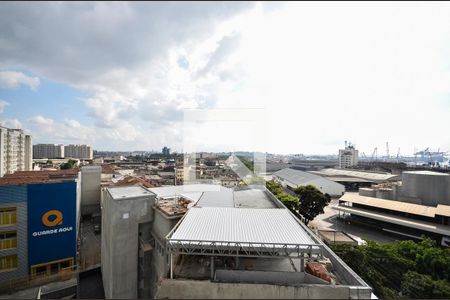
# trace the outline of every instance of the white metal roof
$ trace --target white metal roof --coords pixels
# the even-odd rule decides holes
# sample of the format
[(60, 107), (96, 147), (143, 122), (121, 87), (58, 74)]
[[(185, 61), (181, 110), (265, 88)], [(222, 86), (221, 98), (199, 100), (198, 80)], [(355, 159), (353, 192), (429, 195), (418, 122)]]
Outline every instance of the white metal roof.
[(196, 241), (207, 241), (251, 243), (266, 243), (306, 245), (312, 245), (316, 244), (308, 234), (292, 216), (287, 209), (263, 209), (211, 207), (193, 207), (188, 211), (183, 220), (173, 233), (169, 240)]
[(235, 206), (233, 190), (228, 188), (222, 188), (218, 191), (207, 191), (203, 192), (196, 204), (196, 206), (205, 207), (233, 207)]
[(450, 206), (448, 205), (446, 205), (438, 204), (436, 208), (436, 215), (439, 215), (446, 216), (450, 217)]

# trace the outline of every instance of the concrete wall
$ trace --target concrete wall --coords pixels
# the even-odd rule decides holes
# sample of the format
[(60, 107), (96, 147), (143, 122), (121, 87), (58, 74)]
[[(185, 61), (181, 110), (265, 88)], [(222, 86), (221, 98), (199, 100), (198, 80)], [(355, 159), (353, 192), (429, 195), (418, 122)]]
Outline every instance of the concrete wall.
[(370, 298), (370, 290), (355, 290), (348, 286), (330, 285), (285, 286), (278, 285), (258, 284), (232, 283), (219, 283), (207, 281), (183, 280), (175, 280), (165, 279), (160, 283), (158, 291), (155, 297), (157, 299), (231, 299), (313, 299), (366, 299)]
[(81, 169), (81, 214), (86, 215), (95, 213), (100, 212), (101, 184), (101, 166), (83, 166)]
[(153, 215), (154, 195), (147, 195), (139, 197), (115, 200), (110, 195), (106, 188), (103, 193), (102, 206), (102, 274), (106, 298), (137, 298), (138, 282), (139, 223), (153, 222)]
[(410, 172), (402, 172), (402, 195), (406, 197), (417, 198), (422, 200), (421, 205), (435, 206), (439, 204), (450, 205), (450, 175), (441, 173)]
[(231, 270), (216, 270), (215, 275), (214, 281), (218, 282), (235, 283), (246, 283), (269, 284), (290, 285), (294, 286), (302, 284), (329, 284), (329, 283), (317, 277), (304, 272), (287, 272), (265, 271), (253, 271)]

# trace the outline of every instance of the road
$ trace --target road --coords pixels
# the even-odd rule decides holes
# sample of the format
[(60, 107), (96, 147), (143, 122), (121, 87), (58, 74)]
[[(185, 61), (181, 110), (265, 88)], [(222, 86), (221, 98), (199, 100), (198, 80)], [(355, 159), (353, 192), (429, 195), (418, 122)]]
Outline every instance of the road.
[(372, 240), (383, 243), (391, 243), (397, 240), (402, 239), (398, 237), (385, 232), (368, 227), (362, 226), (359, 224), (354, 224), (347, 221), (337, 218), (338, 212), (331, 207), (338, 205), (338, 199), (333, 199), (328, 206), (324, 208), (324, 214), (319, 215), (312, 221), (307, 225), (311, 228), (326, 229), (333, 230), (342, 231), (348, 234), (357, 240), (363, 239)]

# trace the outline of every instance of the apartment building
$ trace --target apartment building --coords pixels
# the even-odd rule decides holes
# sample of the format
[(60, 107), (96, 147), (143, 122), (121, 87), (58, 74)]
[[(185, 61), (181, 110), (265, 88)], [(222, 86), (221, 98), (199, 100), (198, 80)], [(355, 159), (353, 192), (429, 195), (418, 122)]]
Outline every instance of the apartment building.
[(59, 158), (63, 158), (64, 156), (64, 145), (60, 144), (35, 144), (37, 145), (33, 145), (33, 158), (38, 159), (49, 158), (47, 159)]
[(78, 145), (70, 144), (72, 145), (68, 145), (64, 146), (64, 151), (65, 157), (71, 158), (88, 159), (93, 159), (93, 150), (92, 146), (88, 145)]
[(23, 130), (19, 129), (12, 129), (0, 126), (0, 177), (17, 171), (27, 171), (32, 169), (32, 152), (33, 152), (31, 136), (25, 134)]
[(358, 165), (358, 150), (355, 149), (354, 144), (353, 146), (350, 142), (348, 145), (346, 141), (345, 149), (340, 149), (339, 152), (339, 158), (338, 156), (339, 162), (339, 168), (347, 168), (349, 167)]

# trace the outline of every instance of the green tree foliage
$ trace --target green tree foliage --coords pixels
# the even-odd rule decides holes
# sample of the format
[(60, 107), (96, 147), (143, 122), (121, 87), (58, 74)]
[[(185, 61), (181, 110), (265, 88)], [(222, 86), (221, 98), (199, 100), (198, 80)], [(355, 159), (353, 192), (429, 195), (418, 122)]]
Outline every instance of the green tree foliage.
[(367, 245), (354, 247), (346, 245), (337, 245), (333, 246), (333, 250), (356, 272), (374, 289), (374, 293), (380, 298), (398, 298), (402, 297), (413, 298), (450, 298), (450, 286), (449, 282), (450, 278), (450, 250), (438, 247), (433, 240), (426, 239), (418, 243), (411, 241), (401, 241), (391, 244), (382, 244), (372, 241), (368, 241)]
[(299, 198), (299, 204), (297, 208), (298, 212), (305, 217), (305, 223), (308, 224), (312, 220), (318, 215), (324, 213), (324, 207), (330, 202), (331, 198), (328, 194), (323, 194), (320, 190), (311, 185), (300, 186), (293, 191), (297, 194)]
[(60, 165), (60, 169), (72, 169), (76, 166), (77, 162), (77, 161), (70, 159), (69, 158), (68, 162), (64, 163)]
[(410, 298), (433, 299), (446, 299), (450, 298), (450, 285), (447, 281), (443, 280), (435, 280), (429, 275), (420, 274), (416, 272), (412, 271), (408, 271), (402, 278), (401, 291), (403, 296)]

